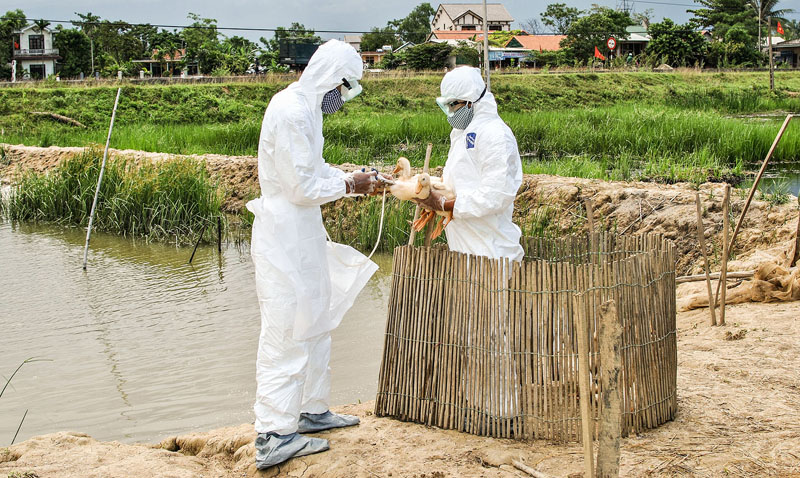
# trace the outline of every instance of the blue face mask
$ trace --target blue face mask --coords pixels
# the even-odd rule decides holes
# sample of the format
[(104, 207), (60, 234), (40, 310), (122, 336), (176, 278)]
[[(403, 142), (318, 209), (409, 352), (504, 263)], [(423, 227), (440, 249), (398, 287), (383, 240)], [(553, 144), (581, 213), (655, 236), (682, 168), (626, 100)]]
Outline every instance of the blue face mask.
[(323, 113), (330, 114), (334, 113), (340, 109), (343, 106), (344, 102), (338, 88), (334, 88), (336, 89), (331, 90), (325, 94), (322, 100), (321, 108)]

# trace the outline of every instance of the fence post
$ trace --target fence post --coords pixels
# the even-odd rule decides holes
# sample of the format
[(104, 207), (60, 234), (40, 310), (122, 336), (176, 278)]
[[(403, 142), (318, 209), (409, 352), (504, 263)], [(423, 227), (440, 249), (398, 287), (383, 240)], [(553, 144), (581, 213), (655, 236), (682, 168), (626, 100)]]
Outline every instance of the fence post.
[(601, 365), (600, 377), (601, 381), (601, 397), (602, 407), (598, 442), (597, 465), (597, 478), (617, 478), (619, 474), (620, 444), (621, 432), (621, 402), (619, 384), (621, 365), (622, 339), (622, 329), (618, 318), (616, 306), (614, 300), (610, 300), (601, 305), (600, 312), (600, 341), (599, 345)]

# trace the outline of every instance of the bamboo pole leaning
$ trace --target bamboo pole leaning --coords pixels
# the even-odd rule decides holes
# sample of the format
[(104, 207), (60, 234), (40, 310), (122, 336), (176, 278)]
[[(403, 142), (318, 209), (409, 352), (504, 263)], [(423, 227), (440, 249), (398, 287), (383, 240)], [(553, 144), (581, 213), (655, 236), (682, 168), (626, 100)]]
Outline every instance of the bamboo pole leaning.
[(712, 291), (709, 269), (709, 264), (704, 234), (704, 228), (702, 216), (702, 206), (699, 191), (696, 193), (697, 227), (698, 241), (703, 255), (706, 284), (709, 298), (709, 305), (711, 324), (710, 322), (711, 327), (716, 325), (716, 312), (715, 314), (716, 305)]
[[(788, 125), (794, 116), (793, 114), (788, 114), (785, 119), (770, 148), (754, 181), (739, 217), (727, 248), (729, 253), (732, 249), (746, 214), (763, 175), (774, 152)], [(716, 295), (719, 296), (721, 283), (719, 281), (717, 288)]]
[[(426, 153), (423, 166), (423, 172), (428, 174), (429, 170), (429, 165), (433, 147), (432, 143), (427, 143)], [(414, 245), (415, 240), (416, 236), (416, 232), (412, 226), (410, 233), (408, 245)], [(417, 205), (415, 209), (413, 220), (415, 222), (419, 219), (421, 206)]]
[(101, 185), (107, 160), (110, 141), (117, 109), (121, 92), (121, 86), (117, 92), (112, 112), (109, 129), (102, 162), (95, 193), (91, 209), (87, 230), (83, 260), (83, 270), (86, 271), (88, 258), (88, 251), (92, 227)]

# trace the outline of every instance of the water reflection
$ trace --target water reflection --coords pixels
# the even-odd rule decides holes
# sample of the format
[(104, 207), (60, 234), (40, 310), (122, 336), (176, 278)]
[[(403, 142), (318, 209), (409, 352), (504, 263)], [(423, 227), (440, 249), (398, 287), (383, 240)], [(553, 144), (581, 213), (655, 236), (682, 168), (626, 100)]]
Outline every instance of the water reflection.
[[(0, 446), (9, 442), (25, 409), (30, 409), (18, 439), (61, 430), (81, 430), (101, 439), (129, 441), (152, 441), (169, 434), (252, 421), (255, 355), (260, 322), (248, 247), (227, 247), (220, 256), (214, 247), (200, 247), (191, 266), (187, 263), (192, 250), (102, 234), (93, 235), (87, 273), (81, 270), (84, 230), (0, 223), (0, 374), (8, 375), (25, 358), (36, 355), (54, 361), (25, 365), (0, 401)], [(335, 405), (374, 398), (385, 322), (390, 257), (378, 257), (380, 269), (334, 335), (332, 358), (333, 380), (332, 400)]]

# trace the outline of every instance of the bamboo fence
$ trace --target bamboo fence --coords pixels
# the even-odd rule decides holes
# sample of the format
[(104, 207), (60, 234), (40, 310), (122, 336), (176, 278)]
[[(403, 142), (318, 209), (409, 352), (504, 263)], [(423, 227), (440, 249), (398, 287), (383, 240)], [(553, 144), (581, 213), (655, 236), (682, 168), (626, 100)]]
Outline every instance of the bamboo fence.
[(519, 263), (451, 252), (443, 246), (429, 247), (402, 246), (395, 249), (386, 333), (375, 414), (490, 437), (547, 439), (560, 442), (581, 440), (577, 332), (586, 323), (588, 348), (592, 434), (596, 436), (601, 404), (599, 349), (598, 343), (600, 307), (606, 300), (615, 300), (622, 332), (622, 353), (619, 377), (623, 436), (657, 426), (674, 418), (677, 407), (676, 387), (677, 369), (675, 306), (675, 246), (660, 235), (622, 236), (599, 233), (558, 239), (524, 238), (525, 259)]

